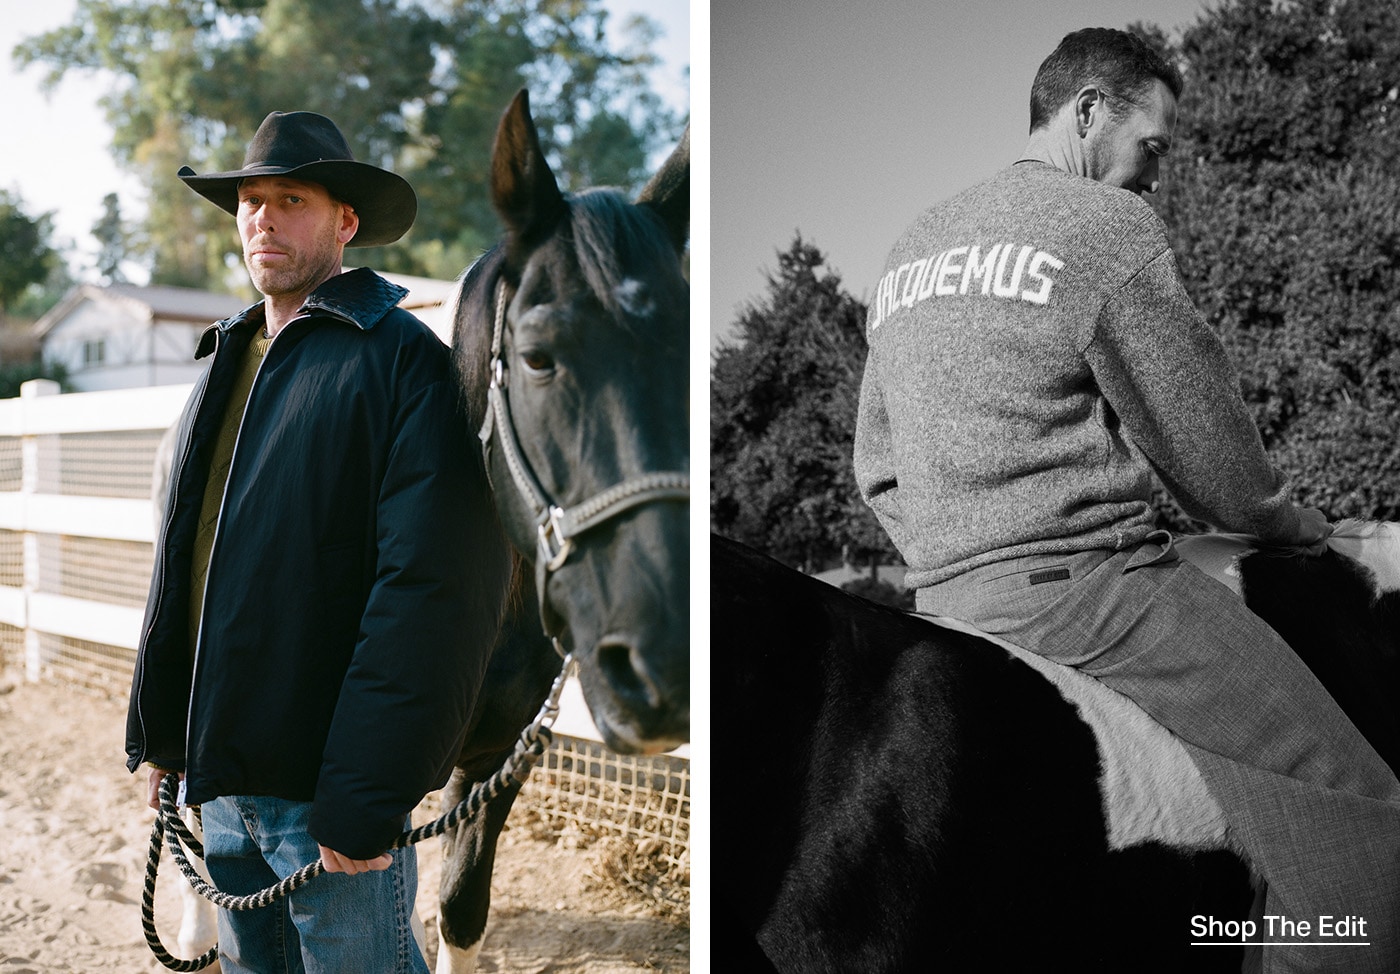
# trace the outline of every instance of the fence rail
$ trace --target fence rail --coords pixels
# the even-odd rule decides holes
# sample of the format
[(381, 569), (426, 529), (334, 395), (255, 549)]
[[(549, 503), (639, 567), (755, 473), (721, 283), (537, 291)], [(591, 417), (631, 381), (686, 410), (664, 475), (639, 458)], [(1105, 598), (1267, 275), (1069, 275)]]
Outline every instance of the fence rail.
[[(56, 679), (109, 692), (125, 693), (131, 678), (153, 563), (156, 517), (150, 494), (157, 446), (189, 396), (190, 384), (59, 395), (57, 384), (37, 379), (24, 385), (20, 398), (0, 400), (0, 664), (22, 670), (28, 680)], [(575, 683), (566, 692), (550, 761), (528, 788), (545, 788), (565, 816), (587, 817), (595, 828), (626, 836), (651, 835), (664, 843), (664, 857), (680, 863), (687, 857), (689, 798), (688, 751), (664, 757), (667, 774), (657, 774), (657, 759), (612, 755), (594, 743), (599, 738)], [(590, 768), (600, 777), (596, 787), (586, 782)], [(655, 796), (645, 794), (656, 781), (663, 784)], [(588, 761), (575, 759), (587, 750)]]
[(155, 515), (150, 496), (154, 454), (164, 431), (173, 422), (191, 390), (189, 385), (58, 395), (55, 383), (38, 380), (25, 384), (19, 399), (0, 400), (0, 641), (7, 661), (20, 666), (31, 681), (51, 676), (111, 691), (129, 683), (153, 558)]

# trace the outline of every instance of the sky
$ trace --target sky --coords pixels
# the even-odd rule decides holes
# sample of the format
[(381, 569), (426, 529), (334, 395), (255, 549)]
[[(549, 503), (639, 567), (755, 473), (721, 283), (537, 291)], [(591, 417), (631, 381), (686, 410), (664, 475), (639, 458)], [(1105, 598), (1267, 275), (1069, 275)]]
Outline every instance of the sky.
[[(52, 211), (58, 240), (73, 243), (75, 250), (69, 262), (80, 278), (92, 279), (97, 247), (90, 230), (102, 214), (102, 200), (109, 192), (118, 192), (121, 211), (127, 219), (145, 210), (140, 182), (119, 170), (109, 152), (112, 131), (97, 103), (110, 79), (99, 74), (70, 72), (51, 95), (40, 92), (44, 64), (18, 71), (9, 56), (19, 41), (70, 22), (78, 0), (0, 0), (0, 91), (4, 95), (0, 118), (0, 188), (19, 193), (30, 216)], [(633, 13), (643, 13), (661, 25), (663, 33), (653, 49), (665, 62), (652, 73), (652, 85), (672, 108), (687, 111), (689, 99), (690, 28), (688, 0), (603, 0), (613, 26)]]
[(1155, 23), (1174, 37), (1208, 7), (1199, 0), (877, 0), (859, 4), (830, 0), (811, 0), (800, 5), (769, 0), (711, 0), (710, 13), (711, 349), (730, 332), (742, 306), (765, 298), (767, 276), (798, 233), (822, 251), (850, 294), (864, 300), (872, 292), (891, 245), (922, 209), (987, 177), (1019, 156), (1027, 138), (1029, 90), (1036, 70), (1065, 34), (1083, 27)]

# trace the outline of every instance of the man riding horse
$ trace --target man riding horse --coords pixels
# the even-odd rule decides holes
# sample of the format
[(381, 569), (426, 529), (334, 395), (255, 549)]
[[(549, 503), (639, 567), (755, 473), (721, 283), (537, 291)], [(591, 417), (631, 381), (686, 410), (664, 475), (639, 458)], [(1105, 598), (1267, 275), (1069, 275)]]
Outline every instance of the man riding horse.
[(1263, 913), (1318, 927), (1319, 916), (1362, 916), (1371, 946), (1265, 946), (1265, 970), (1400, 970), (1400, 784), (1293, 651), (1228, 590), (1178, 558), (1168, 533), (1154, 529), (1153, 473), (1192, 516), (1274, 545), (1320, 550), (1330, 531), (1322, 512), (1293, 506), (1286, 481), (1268, 461), (1222, 344), (1190, 304), (1160, 220), (1140, 197), (1158, 187), (1158, 159), (1170, 149), (1183, 82), (1177, 70), (1129, 33), (1092, 28), (1070, 34), (1040, 67), (1031, 91), (1031, 137), (1021, 159), (992, 178), (924, 212), (895, 244), (871, 310), (855, 452), (859, 488), (906, 560), (920, 611), (954, 617), (1096, 677), (1130, 698), (1181, 738), (1226, 812), (1234, 836), (1268, 884)]

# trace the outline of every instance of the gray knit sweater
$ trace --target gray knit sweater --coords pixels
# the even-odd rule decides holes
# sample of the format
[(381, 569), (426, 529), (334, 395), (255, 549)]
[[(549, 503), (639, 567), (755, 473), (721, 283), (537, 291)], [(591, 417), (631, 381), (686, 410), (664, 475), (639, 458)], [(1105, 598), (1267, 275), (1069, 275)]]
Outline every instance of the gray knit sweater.
[(1021, 555), (1132, 547), (1154, 529), (1150, 497), (1153, 472), (1189, 514), (1224, 529), (1279, 542), (1293, 541), (1300, 525), (1284, 479), (1268, 460), (1238, 389), (1238, 379), (1219, 341), (1193, 307), (1184, 289), (1161, 222), (1146, 203), (1130, 192), (1029, 161), (1003, 170), (991, 179), (927, 210), (895, 245), (866, 321), (870, 350), (862, 387), (854, 457), (858, 486), (909, 566), (908, 585), (922, 587), (988, 563)]

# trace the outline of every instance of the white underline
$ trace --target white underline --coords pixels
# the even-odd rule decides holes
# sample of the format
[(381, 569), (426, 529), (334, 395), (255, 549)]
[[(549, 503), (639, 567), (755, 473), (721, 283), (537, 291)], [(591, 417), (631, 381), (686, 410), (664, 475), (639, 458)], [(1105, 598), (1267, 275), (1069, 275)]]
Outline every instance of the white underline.
[(1370, 942), (1272, 942), (1230, 941), (1214, 941), (1212, 942), (1191, 942), (1189, 946), (1371, 946)]

